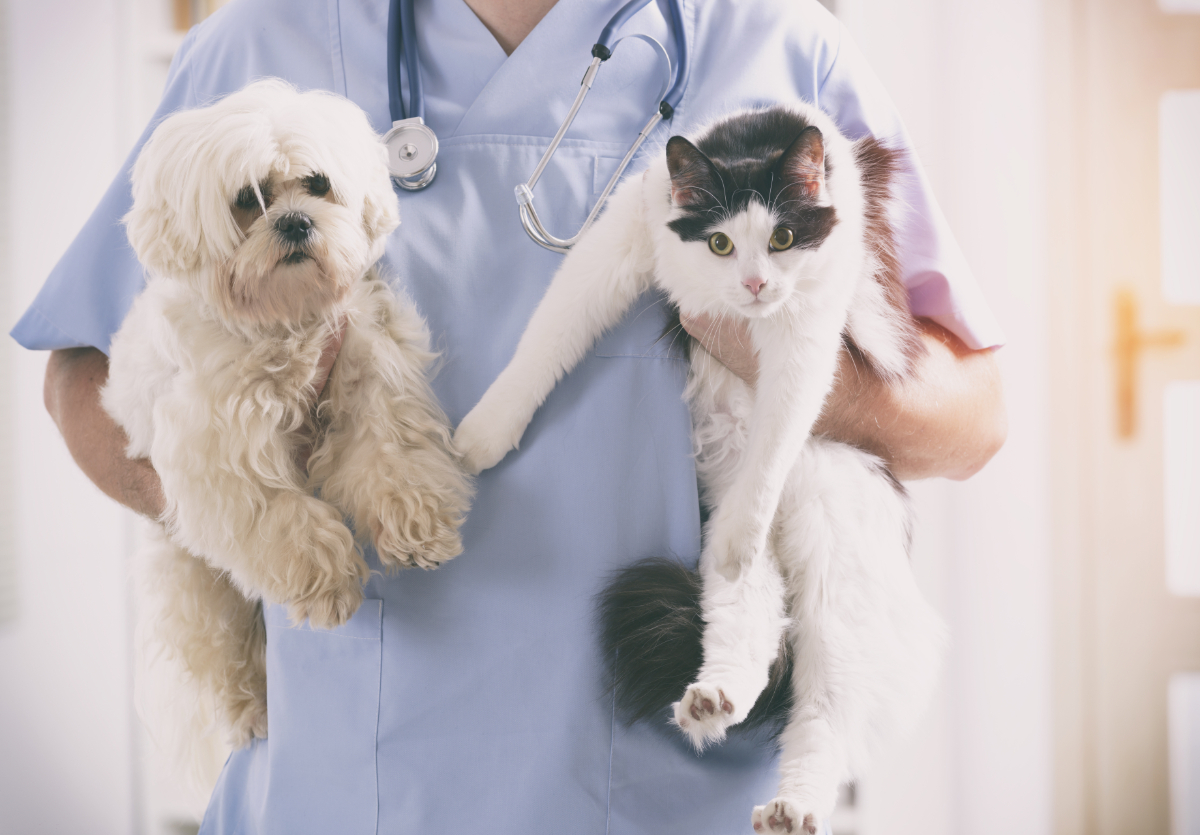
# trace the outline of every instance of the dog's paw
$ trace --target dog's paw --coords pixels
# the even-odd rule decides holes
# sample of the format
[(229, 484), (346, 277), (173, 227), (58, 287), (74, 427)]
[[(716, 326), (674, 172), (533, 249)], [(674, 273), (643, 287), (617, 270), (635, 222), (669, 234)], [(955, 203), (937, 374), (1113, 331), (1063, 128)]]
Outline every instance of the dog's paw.
[(300, 621), (306, 620), (312, 627), (320, 629), (333, 629), (346, 623), (358, 609), (363, 599), (363, 590), (361, 582), (356, 579), (350, 578), (316, 592), (292, 603), (289, 607), (289, 613), (293, 620)]
[(735, 706), (729, 699), (723, 689), (703, 682), (699, 682), (690, 686), (680, 701), (674, 704), (674, 722), (687, 736), (697, 750), (702, 750), (706, 745), (723, 740), (729, 727), (735, 723)]
[(412, 494), (395, 494), (382, 501), (368, 521), (373, 541), (382, 564), (387, 567), (416, 567), (432, 569), (462, 552), (462, 543), (458, 528), (458, 514), (451, 509), (435, 505)]
[(330, 519), (324, 524), (316, 526), (304, 540), (309, 544), (305, 553), (299, 554), (290, 577), (297, 591), (287, 598), (289, 615), (293, 622), (303, 622), (306, 618), (313, 627), (327, 629), (343, 625), (357, 610), (363, 598), (363, 585), (369, 576), (369, 568), (355, 548), (350, 532), (339, 519)]
[(281, 585), (281, 600), (287, 605), (290, 618), (297, 623), (307, 620), (316, 628), (331, 628), (343, 625), (354, 613), (362, 601), (363, 585), (369, 577), (370, 570), (355, 546), (353, 537), (336, 510), (320, 501), (306, 496), (305, 508), (308, 512), (308, 523), (298, 526), (290, 540), (290, 553), (277, 553), (272, 560), (276, 572), (287, 579)]
[(755, 807), (752, 813), (751, 822), (755, 832), (774, 835), (817, 835), (821, 823), (816, 814), (812, 812), (806, 812), (797, 804), (782, 798), (777, 798), (764, 806)]
[(334, 579), (311, 592), (289, 602), (287, 607), (290, 619), (296, 624), (307, 620), (311, 626), (321, 629), (330, 629), (343, 625), (357, 610), (363, 599), (363, 582), (356, 576), (343, 576)]
[(231, 746), (235, 749), (243, 748), (256, 738), (265, 739), (267, 735), (267, 708), (265, 693), (241, 699), (237, 705), (228, 707), (229, 739)]
[(453, 447), (467, 472), (477, 474), (498, 464), (509, 451), (517, 448), (528, 422), (519, 418), (505, 409), (493, 408), (490, 401), (494, 399), (486, 396), (462, 421), (453, 435)]

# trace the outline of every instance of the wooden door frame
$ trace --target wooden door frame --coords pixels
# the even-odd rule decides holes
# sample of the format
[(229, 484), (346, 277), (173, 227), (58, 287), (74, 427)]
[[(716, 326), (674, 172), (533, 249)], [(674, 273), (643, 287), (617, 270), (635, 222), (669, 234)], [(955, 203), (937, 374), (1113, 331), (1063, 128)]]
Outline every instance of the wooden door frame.
[[(1086, 33), (1094, 0), (1045, 0), (1048, 168), (1047, 197), (1050, 210), (1049, 262), (1050, 351), (1051, 405), (1051, 471), (1054, 614), (1054, 832), (1058, 835), (1091, 835), (1105, 830), (1099, 815), (1102, 781), (1097, 740), (1100, 718), (1093, 694), (1099, 685), (1098, 578), (1092, 520), (1096, 511), (1089, 501), (1097, 468), (1089, 458), (1090, 448), (1113, 430), (1111, 414), (1092, 408), (1111, 385), (1107, 363), (1101, 372), (1089, 350), (1112, 341), (1110, 317), (1097, 315), (1095, 279), (1104, 271), (1093, 265), (1089, 237), (1089, 155), (1082, 152), (1089, 123), (1089, 67), (1094, 65)], [(1178, 16), (1182, 39), (1194, 38), (1200, 30), (1200, 15)], [(1154, 0), (1126, 0), (1155, 6)], [(1178, 58), (1171, 52), (1163, 60)]]
[(1083, 223), (1076, 211), (1086, 161), (1072, 151), (1083, 120), (1084, 99), (1081, 89), (1084, 58), (1077, 27), (1085, 0), (1046, 0), (1046, 73), (1047, 199), (1050, 222), (1047, 253), (1050, 320), (1056, 324), (1049, 332), (1051, 429), (1050, 472), (1054, 658), (1053, 681), (1053, 831), (1058, 835), (1082, 835), (1096, 831), (1094, 815), (1097, 778), (1089, 728), (1096, 722), (1085, 694), (1096, 673), (1090, 664), (1095, 650), (1085, 626), (1092, 582), (1084, 556), (1087, 550), (1083, 501), (1085, 434), (1077, 429), (1088, 424), (1089, 415), (1084, 414), (1085, 384), (1081, 374), (1088, 316), (1073, 303), (1083, 290)]

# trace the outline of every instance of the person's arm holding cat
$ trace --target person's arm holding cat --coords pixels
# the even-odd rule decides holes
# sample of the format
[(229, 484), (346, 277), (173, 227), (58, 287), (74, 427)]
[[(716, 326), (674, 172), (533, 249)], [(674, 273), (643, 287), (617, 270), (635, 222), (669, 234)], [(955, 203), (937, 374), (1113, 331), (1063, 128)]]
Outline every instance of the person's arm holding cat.
[[(897, 478), (908, 480), (939, 476), (959, 480), (969, 478), (986, 464), (1002, 446), (1007, 436), (1007, 420), (998, 365), (991, 350), (971, 350), (949, 331), (928, 320), (919, 320), (926, 350), (909, 378), (899, 385), (887, 385), (868, 368), (845, 351), (840, 361), (838, 381), (813, 432), (869, 450), (887, 461)], [(754, 384), (758, 366), (748, 335), (740, 323), (725, 322), (719, 332), (708, 319), (683, 319), (684, 327), (731, 370), (750, 384)]]

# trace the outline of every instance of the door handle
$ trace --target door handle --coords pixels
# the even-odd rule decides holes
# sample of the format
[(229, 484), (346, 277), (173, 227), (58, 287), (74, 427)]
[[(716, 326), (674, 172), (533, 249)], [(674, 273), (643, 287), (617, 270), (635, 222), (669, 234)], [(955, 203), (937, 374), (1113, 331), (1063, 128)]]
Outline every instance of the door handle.
[(1133, 437), (1137, 430), (1137, 399), (1139, 387), (1139, 372), (1141, 353), (1149, 348), (1165, 348), (1181, 346), (1185, 340), (1185, 333), (1180, 330), (1161, 330), (1145, 331), (1140, 328), (1138, 303), (1134, 292), (1128, 288), (1120, 288), (1115, 292), (1114, 303), (1115, 322), (1114, 359), (1118, 438), (1128, 439)]

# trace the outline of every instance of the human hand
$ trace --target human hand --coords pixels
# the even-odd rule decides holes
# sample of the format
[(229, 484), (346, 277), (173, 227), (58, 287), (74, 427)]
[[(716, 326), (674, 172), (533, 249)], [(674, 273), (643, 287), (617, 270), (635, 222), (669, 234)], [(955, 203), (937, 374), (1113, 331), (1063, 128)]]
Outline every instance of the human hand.
[(681, 324), (688, 333), (702, 344), (705, 349), (751, 387), (755, 386), (758, 374), (758, 356), (753, 346), (745, 319), (727, 317), (717, 320), (705, 314), (690, 316), (681, 314)]
[[(970, 350), (948, 331), (927, 320), (918, 320), (925, 351), (916, 361), (909, 377), (898, 384), (887, 384), (850, 351), (842, 351), (837, 377), (813, 433), (872, 451), (888, 462), (896, 476), (904, 480), (940, 476), (963, 480), (979, 470), (1000, 448), (1008, 431), (998, 367), (991, 350)], [(759, 365), (745, 320), (694, 316), (681, 318), (681, 325), (711, 354), (751, 387), (756, 385)]]

